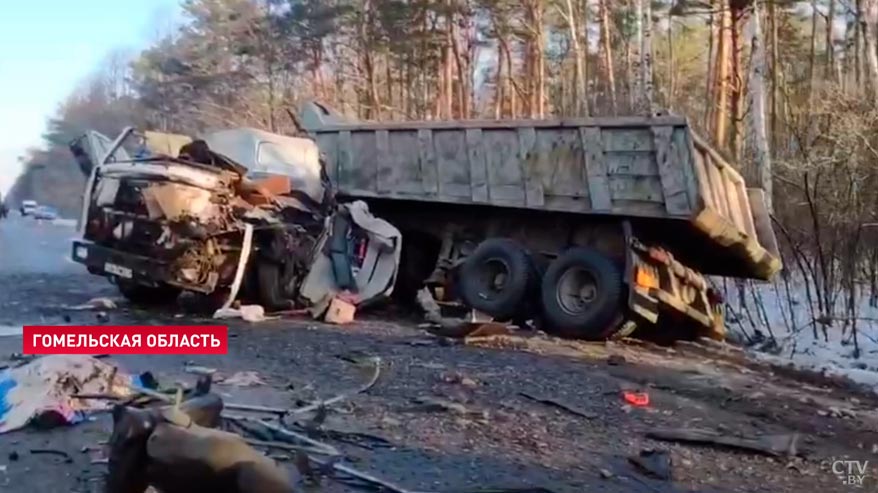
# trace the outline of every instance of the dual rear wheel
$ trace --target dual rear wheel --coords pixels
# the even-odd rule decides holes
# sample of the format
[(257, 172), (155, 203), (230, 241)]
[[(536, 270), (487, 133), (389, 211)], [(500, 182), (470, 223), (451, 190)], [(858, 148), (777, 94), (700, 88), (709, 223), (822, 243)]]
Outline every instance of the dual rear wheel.
[(492, 238), (481, 243), (462, 265), (459, 276), (461, 296), (468, 305), (499, 320), (523, 318), (538, 311), (550, 331), (564, 337), (597, 340), (606, 339), (617, 329), (624, 305), (624, 288), (621, 270), (612, 260), (591, 248), (575, 247), (567, 250), (549, 264), (542, 274), (531, 256), (518, 242), (503, 238)]

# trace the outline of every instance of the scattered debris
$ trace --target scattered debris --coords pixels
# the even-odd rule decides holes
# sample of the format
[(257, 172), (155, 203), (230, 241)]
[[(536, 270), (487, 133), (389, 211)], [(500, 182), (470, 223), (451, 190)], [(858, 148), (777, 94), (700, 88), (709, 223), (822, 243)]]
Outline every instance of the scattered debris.
[(625, 364), (627, 361), (625, 357), (621, 355), (615, 354), (611, 354), (607, 359), (607, 364), (611, 366), (619, 366)]
[(649, 406), (650, 402), (649, 394), (645, 392), (622, 391), (624, 401), (632, 406), (637, 407), (645, 407)]
[(599, 417), (598, 413), (583, 410), (567, 403), (562, 402), (556, 399), (547, 397), (537, 396), (524, 392), (519, 392), (519, 395), (534, 401), (558, 408), (567, 412), (590, 420)]
[(422, 411), (433, 412), (439, 411), (456, 413), (462, 415), (471, 414), (475, 414), (475, 413), (462, 404), (442, 398), (430, 396), (421, 396), (412, 399), (415, 404), (419, 405), (418, 410)]
[(219, 382), (217, 383), (224, 385), (231, 385), (241, 387), (259, 386), (266, 385), (256, 371), (241, 371), (235, 373)]
[(612, 472), (604, 468), (601, 468), (599, 472), (602, 478), (605, 479), (609, 479), (613, 477), (614, 476)]
[(449, 373), (443, 373), (440, 378), (443, 382), (451, 384), (459, 384), (465, 387), (474, 388), (480, 384), (477, 381), (458, 372), (451, 372)]
[(63, 307), (66, 309), (78, 311), (95, 310), (113, 310), (117, 308), (117, 305), (115, 301), (109, 298), (103, 297), (99, 297), (91, 299), (85, 303), (79, 305)]
[(730, 448), (759, 453), (771, 456), (805, 456), (807, 452), (798, 446), (799, 437), (797, 433), (791, 434), (767, 435), (756, 437), (736, 437), (702, 429), (694, 429), (681, 428), (677, 429), (660, 429), (647, 432), (646, 436), (653, 439), (665, 441), (700, 444), (711, 445)]
[(486, 337), (494, 335), (506, 335), (511, 333), (508, 325), (496, 322), (444, 317), (441, 313), (441, 307), (427, 288), (423, 288), (417, 293), (416, 301), (425, 313), (425, 319), (430, 323), (427, 327), (428, 331), (438, 336), (457, 339), (469, 337)]
[(32, 360), (21, 366), (0, 371), (0, 433), (16, 430), (30, 424), (46, 427), (80, 423), (89, 413), (108, 409), (110, 404), (104, 400), (75, 398), (76, 394), (104, 394), (124, 397), (130, 395), (130, 386), (140, 382), (138, 378), (126, 375), (113, 366), (86, 355), (52, 355)]
[(214, 375), (217, 373), (217, 369), (213, 368), (206, 367), (193, 365), (188, 365), (184, 367), (184, 372), (197, 375)]
[(42, 454), (47, 455), (54, 455), (59, 456), (64, 459), (64, 463), (73, 463), (72, 457), (66, 452), (61, 450), (53, 449), (31, 449), (30, 453), (34, 455), (38, 455)]
[(827, 416), (838, 418), (846, 418), (855, 419), (857, 416), (856, 412), (852, 409), (829, 406), (828, 411), (824, 411), (824, 414), (820, 414), (820, 411), (817, 412), (822, 416)]
[(332, 298), (325, 315), (324, 320), (328, 323), (340, 325), (348, 324), (354, 321), (356, 310), (356, 305), (346, 297), (342, 296), (336, 296)]
[(660, 450), (644, 449), (636, 456), (629, 457), (629, 461), (645, 474), (660, 480), (670, 480), (672, 476), (672, 460), (669, 451)]
[(215, 311), (212, 317), (218, 319), (240, 318), (245, 321), (253, 323), (267, 320), (264, 308), (260, 305), (243, 305), (238, 308), (221, 308)]

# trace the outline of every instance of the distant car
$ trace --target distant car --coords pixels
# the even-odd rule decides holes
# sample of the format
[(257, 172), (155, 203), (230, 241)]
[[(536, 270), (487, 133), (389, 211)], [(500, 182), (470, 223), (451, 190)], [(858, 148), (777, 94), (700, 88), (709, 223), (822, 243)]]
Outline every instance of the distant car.
[(35, 219), (44, 220), (54, 220), (58, 218), (58, 213), (54, 208), (47, 206), (38, 206), (33, 212), (32, 214)]
[(36, 201), (32, 200), (23, 200), (20, 207), (20, 212), (22, 216), (26, 216), (32, 214), (37, 209), (38, 205)]

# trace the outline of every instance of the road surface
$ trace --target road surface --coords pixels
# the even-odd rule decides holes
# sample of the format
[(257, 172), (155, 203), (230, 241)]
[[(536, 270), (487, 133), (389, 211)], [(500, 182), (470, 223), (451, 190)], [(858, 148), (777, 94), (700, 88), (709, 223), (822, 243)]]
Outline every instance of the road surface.
[[(381, 356), (385, 369), (376, 387), (330, 413), (325, 426), (377, 435), (391, 442), (391, 449), (338, 445), (357, 467), (415, 491), (458, 492), (494, 488), (544, 488), (553, 492), (721, 492), (876, 491), (878, 487), (878, 398), (821, 379), (762, 367), (735, 350), (686, 345), (671, 349), (631, 344), (583, 344), (536, 337), (503, 336), (452, 344), (426, 335), (412, 323), (387, 321), (376, 314), (364, 314), (362, 322), (339, 328), (301, 319), (252, 324), (230, 323), (230, 355), (221, 357), (133, 356), (113, 358), (120, 367), (131, 372), (153, 371), (164, 384), (193, 379), (182, 371), (186, 362), (217, 368), (222, 375), (244, 370), (255, 371), (266, 384), (251, 388), (220, 387), (226, 401), (288, 407), (359, 386), (367, 376), (340, 356), (352, 354)], [(173, 307), (146, 313), (123, 305), (104, 314), (66, 309), (96, 296), (116, 296), (112, 286), (66, 260), (72, 228), (15, 219), (0, 222), (0, 325), (14, 331), (23, 324), (151, 324), (196, 322)], [(98, 492), (106, 465), (91, 463), (91, 456), (80, 451), (106, 441), (111, 424), (105, 415), (73, 428), (15, 432), (0, 438), (0, 491), (13, 493)], [(662, 427), (691, 427), (733, 436), (759, 437), (796, 433), (799, 449), (807, 449), (807, 458), (773, 457), (712, 447), (660, 442), (646, 438), (647, 432)], [(646, 449), (668, 450), (672, 459), (672, 480), (653, 479), (628, 461)], [(848, 486), (832, 469), (837, 460), (868, 461), (864, 490)], [(0, 337), (0, 360), (22, 348), (20, 336)], [(413, 402), (426, 396), (455, 404), (444, 411), (424, 409)], [(647, 392), (650, 404), (639, 408), (625, 403), (623, 391)], [(39, 447), (67, 451), (73, 463), (29, 452)], [(320, 491), (355, 491), (326, 481)], [(536, 401), (549, 398), (569, 409)]]

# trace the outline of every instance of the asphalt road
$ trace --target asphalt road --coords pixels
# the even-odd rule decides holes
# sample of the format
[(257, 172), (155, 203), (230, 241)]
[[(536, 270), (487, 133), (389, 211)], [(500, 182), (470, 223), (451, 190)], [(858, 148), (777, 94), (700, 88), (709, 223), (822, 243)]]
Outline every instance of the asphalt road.
[(59, 307), (74, 300), (112, 293), (112, 286), (89, 275), (82, 266), (70, 261), (70, 243), (75, 234), (75, 226), (68, 221), (59, 224), (20, 216), (13, 210), (8, 217), (0, 221), (0, 307), (0, 335), (19, 332), (22, 325), (40, 323), (64, 323), (64, 318)]
[[(363, 370), (345, 361), (371, 354), (382, 358), (385, 370), (375, 388), (330, 411), (324, 426), (378, 436), (390, 442), (392, 447), (370, 449), (337, 442), (351, 465), (415, 491), (453, 493), (490, 488), (543, 488), (554, 493), (591, 491), (612, 493), (876, 491), (878, 481), (878, 398), (820, 378), (762, 367), (739, 352), (699, 347), (662, 348), (628, 344), (582, 344), (541, 337), (501, 337), (463, 343), (430, 338), (413, 323), (364, 312), (356, 323), (339, 328), (305, 319), (284, 319), (256, 324), (229, 321), (229, 354), (224, 356), (119, 356), (110, 360), (132, 374), (150, 370), (166, 385), (194, 379), (182, 370), (187, 363), (211, 367), (226, 375), (243, 370), (256, 372), (265, 383), (252, 387), (218, 386), (225, 401), (287, 408), (356, 388), (364, 382)], [(118, 299), (114, 286), (67, 260), (74, 228), (13, 218), (0, 221), (0, 331), (14, 332), (24, 324), (159, 324), (196, 322), (174, 306), (146, 312), (123, 304), (105, 312), (69, 309), (99, 295)], [(47, 431), (27, 430), (0, 436), (0, 491), (12, 493), (98, 492), (106, 467), (81, 450), (105, 442), (112, 426), (106, 414), (89, 423)], [(794, 433), (809, 450), (807, 458), (769, 457), (755, 453), (654, 441), (646, 436), (651, 429), (671, 427), (695, 428), (731, 436), (759, 437)], [(648, 449), (666, 450), (672, 459), (672, 480), (655, 479), (628, 461)], [(831, 469), (834, 460), (866, 460), (869, 476), (863, 490), (846, 485)], [(0, 366), (12, 352), (21, 352), (21, 337), (0, 337)], [(645, 407), (628, 406), (622, 396), (626, 389), (648, 393), (651, 402)], [(72, 463), (29, 452), (34, 449), (66, 451)], [(363, 491), (324, 482), (319, 492)], [(427, 397), (451, 407), (416, 405)]]
[(75, 226), (68, 222), (59, 224), (47, 221), (40, 221), (20, 216), (13, 210), (6, 219), (0, 220), (0, 275), (17, 274), (50, 274), (54, 275), (83, 274), (84, 269), (70, 260), (70, 242), (75, 234)]

